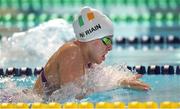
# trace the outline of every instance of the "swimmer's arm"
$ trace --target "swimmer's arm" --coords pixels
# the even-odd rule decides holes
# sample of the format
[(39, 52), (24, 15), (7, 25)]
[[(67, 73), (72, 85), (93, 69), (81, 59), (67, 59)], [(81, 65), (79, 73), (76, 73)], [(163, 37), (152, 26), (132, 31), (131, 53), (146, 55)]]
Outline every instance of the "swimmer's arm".
[(59, 59), (60, 64), (59, 62), (59, 75), (60, 73), (59, 77), (61, 81), (60, 80), (60, 84), (65, 84), (70, 82), (74, 82), (77, 78), (81, 77), (84, 73), (83, 64), (83, 60), (81, 56), (80, 52), (77, 47), (71, 46), (67, 46), (69, 47), (65, 47), (61, 52), (63, 53), (61, 54), (63, 58), (62, 57), (60, 61)]
[[(81, 90), (83, 87), (82, 82), (78, 81), (75, 80), (79, 80), (80, 77), (84, 75), (85, 71), (84, 73), (84, 63), (82, 57), (78, 48), (72, 46), (69, 48), (70, 47), (66, 47), (66, 49), (61, 52), (63, 52), (62, 57), (64, 57), (60, 60), (59, 69), (59, 73), (62, 75), (59, 75), (60, 80), (60, 84), (62, 84), (62, 85), (67, 83), (72, 82), (78, 85), (78, 88), (79, 86)], [(82, 99), (86, 94), (81, 92), (78, 92), (80, 93), (76, 95), (77, 100), (78, 99)]]
[(143, 90), (146, 91), (150, 89), (150, 86), (147, 84), (143, 82), (138, 80), (138, 79), (142, 77), (141, 75), (137, 74), (138, 75), (134, 75), (136, 76), (130, 79), (126, 79), (120, 80), (118, 81), (118, 85), (126, 88), (130, 88), (139, 90)]

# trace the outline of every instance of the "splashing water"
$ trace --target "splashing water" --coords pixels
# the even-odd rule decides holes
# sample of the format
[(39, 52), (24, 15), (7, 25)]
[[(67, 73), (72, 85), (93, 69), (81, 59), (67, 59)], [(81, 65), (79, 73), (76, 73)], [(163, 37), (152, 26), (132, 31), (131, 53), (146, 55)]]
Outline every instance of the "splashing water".
[(3, 37), (1, 42), (0, 43), (1, 56), (0, 57), (0, 67), (6, 68), (9, 67), (21, 67), (25, 66), (30, 67), (44, 66), (48, 59), (63, 43), (72, 39), (75, 37), (73, 32), (72, 25), (68, 24), (65, 20), (61, 19), (54, 19), (40, 25), (27, 31), (18, 33), (14, 33), (12, 37), (6, 38), (8, 37)]
[[(126, 78), (130, 78), (133, 76), (132, 72), (127, 69), (126, 65), (119, 65), (109, 66), (105, 67), (105, 65), (98, 65), (93, 68), (89, 69), (86, 73), (86, 75), (82, 76), (81, 79), (78, 80), (72, 83), (67, 84), (61, 87), (62, 88), (57, 90), (48, 98), (44, 99), (44, 97), (40, 97), (34, 93), (33, 93), (32, 89), (25, 90), (25, 88), (18, 88), (16, 84), (12, 81), (12, 78), (2, 78), (0, 82), (1, 85), (1, 83), (5, 84), (3, 88), (0, 88), (1, 91), (0, 96), (0, 102), (25, 102), (29, 103), (36, 102), (50, 102), (48, 101), (62, 102), (60, 103), (71, 101), (79, 101), (77, 98), (76, 100), (77, 95), (82, 95), (85, 93), (84, 97), (85, 98), (80, 101), (86, 100), (86, 98), (90, 95), (97, 92), (101, 92), (111, 90), (116, 88), (120, 88), (120, 86), (118, 83), (119, 80)], [(79, 83), (80, 81), (82, 85), (78, 85)], [(32, 84), (34, 83), (33, 81)]]
[[(13, 34), (13, 36), (8, 38), (4, 37), (0, 43), (1, 56), (0, 57), (0, 67), (4, 68), (13, 67), (22, 67), (26, 66), (31, 68), (39, 66), (44, 66), (47, 61), (52, 54), (64, 43), (74, 38), (74, 34), (73, 31), (72, 26), (65, 21), (61, 19), (55, 19), (40, 25), (27, 31)], [(118, 65), (108, 66), (100, 65), (88, 70), (87, 69), (85, 76), (78, 80), (74, 83), (67, 84), (60, 89), (56, 91), (50, 96), (49, 101), (56, 101), (61, 102), (72, 101), (76, 101), (76, 96), (83, 93), (87, 93), (86, 97), (91, 94), (95, 92), (99, 92), (113, 89), (118, 87), (118, 81), (124, 78), (128, 78), (132, 76), (132, 72), (129, 71), (125, 65)], [(0, 78), (0, 84), (4, 84), (5, 88), (0, 87), (0, 102), (39, 102), (43, 101), (43, 98), (40, 97), (33, 93), (32, 89), (25, 91), (21, 88), (18, 88), (14, 82), (9, 78)], [(83, 88), (78, 85), (79, 82), (82, 82)]]
[(15, 83), (13, 81), (12, 77), (6, 77), (4, 78), (0, 78), (0, 84), (3, 84), (4, 86), (2, 90), (1, 88), (3, 87), (0, 87), (0, 92), (1, 90), (0, 97), (0, 103), (7, 102), (12, 102), (14, 103), (23, 102), (27, 103), (40, 102), (42, 101), (42, 98), (41, 98), (32, 92), (32, 90), (24, 89), (17, 87)]
[[(130, 78), (134, 75), (129, 69), (128, 70), (126, 65), (119, 65), (107, 66), (107, 67), (104, 65), (98, 65), (93, 68), (88, 70), (84, 76), (80, 79), (73, 83), (67, 84), (61, 88), (61, 89), (54, 92), (50, 98), (50, 101), (66, 102), (69, 101), (78, 101), (75, 99), (77, 95), (83, 95), (83, 93), (86, 93), (86, 97), (91, 94), (95, 92), (101, 92), (114, 89), (116, 88), (120, 88), (121, 87), (119, 83), (122, 79), (126, 79)], [(79, 81), (83, 87), (83, 88), (78, 85)]]

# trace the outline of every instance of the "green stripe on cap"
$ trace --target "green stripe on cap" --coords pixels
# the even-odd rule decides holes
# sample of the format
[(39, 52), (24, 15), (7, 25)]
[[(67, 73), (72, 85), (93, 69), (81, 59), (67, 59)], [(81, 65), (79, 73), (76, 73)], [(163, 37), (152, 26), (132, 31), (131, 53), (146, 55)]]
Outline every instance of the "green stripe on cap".
[(82, 16), (78, 16), (80, 17), (78, 18), (80, 27), (84, 25), (83, 18), (82, 20)]

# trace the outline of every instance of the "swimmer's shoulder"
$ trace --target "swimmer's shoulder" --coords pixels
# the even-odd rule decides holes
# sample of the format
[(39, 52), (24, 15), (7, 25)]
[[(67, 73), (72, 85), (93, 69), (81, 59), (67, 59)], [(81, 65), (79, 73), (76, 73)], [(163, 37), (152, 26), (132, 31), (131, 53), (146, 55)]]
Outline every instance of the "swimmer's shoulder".
[(72, 42), (69, 42), (65, 43), (61, 48), (60, 46), (59, 52), (62, 53), (69, 53), (67, 54), (71, 53), (70, 54), (73, 52), (78, 52), (79, 53), (80, 52), (80, 48), (76, 43)]
[(66, 57), (71, 55), (73, 51), (74, 52), (75, 52), (79, 53), (80, 49), (74, 42), (68, 42), (64, 44), (50, 57), (50, 59), (48, 61), (47, 65), (46, 63), (46, 68), (50, 67), (51, 63), (54, 63), (52, 64), (54, 67), (55, 62), (58, 66), (59, 62), (60, 62), (66, 58)]
[[(66, 43), (60, 47), (58, 51), (55, 53), (53, 61), (54, 59), (59, 66), (60, 64), (65, 62), (66, 61), (70, 59), (78, 60), (79, 58), (79, 61), (82, 57), (82, 55), (81, 50), (79, 46), (73, 42), (70, 42)], [(74, 57), (75, 58), (70, 58), (70, 57)]]

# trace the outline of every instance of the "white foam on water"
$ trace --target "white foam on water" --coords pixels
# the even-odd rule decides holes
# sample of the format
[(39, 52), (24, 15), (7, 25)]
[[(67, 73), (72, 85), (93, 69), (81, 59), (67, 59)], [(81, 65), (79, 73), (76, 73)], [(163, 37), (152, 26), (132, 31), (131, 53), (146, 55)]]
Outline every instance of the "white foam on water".
[(5, 78), (0, 78), (0, 84), (2, 84), (5, 86), (0, 88), (3, 88), (1, 89), (0, 90), (0, 103), (9, 102), (17, 103), (20, 102), (30, 103), (37, 102), (41, 102), (42, 100), (43, 99), (32, 92), (32, 89), (23, 89), (16, 86), (16, 83), (14, 83), (12, 78), (10, 77), (3, 77)]
[[(54, 92), (51, 97), (50, 100), (50, 101), (63, 102), (72, 101), (76, 101), (76, 99), (75, 99), (77, 95), (83, 95), (83, 93), (86, 93), (85, 97), (95, 92), (101, 92), (114, 89), (116, 88), (120, 88), (121, 87), (119, 83), (119, 81), (124, 80), (122, 79), (127, 79), (131, 78), (134, 75), (129, 69), (128, 70), (126, 65), (115, 65), (111, 66), (99, 65), (93, 68), (89, 69), (84, 76), (80, 79), (73, 83), (67, 84), (60, 89)], [(77, 84), (81, 83), (81, 86)]]
[(18, 33), (14, 33), (11, 38), (10, 36), (9, 38), (5, 37), (2, 38), (2, 42), (0, 42), (0, 51), (1, 49), (0, 56), (0, 67), (4, 68), (13, 67), (21, 67), (25, 66), (30, 67), (44, 66), (48, 59), (63, 43), (72, 39), (75, 38), (74, 31), (73, 33), (72, 25), (68, 24), (65, 20), (61, 19), (55, 19), (44, 23), (34, 28), (28, 30), (28, 31)]
[[(97, 92), (102, 92), (110, 90), (117, 88), (120, 88), (119, 81), (125, 79), (131, 78), (133, 75), (133, 73), (129, 70), (127, 69), (126, 65), (115, 65), (111, 66), (99, 65), (95, 66), (95, 67), (88, 70), (87, 70), (86, 74), (76, 81), (72, 83), (69, 83), (61, 87), (61, 89), (57, 90), (48, 98), (44, 99), (44, 97), (41, 97), (33, 93), (32, 89), (28, 89), (17, 87), (16, 82), (13, 81), (13, 78), (8, 77), (2, 78), (0, 80), (0, 85), (4, 84), (3, 85), (0, 90), (1, 91), (0, 96), (0, 102), (15, 102), (13, 103), (22, 102), (30, 103), (37, 102), (51, 102), (49, 101), (62, 102), (60, 103), (71, 101), (79, 101), (79, 99), (77, 99), (77, 96), (82, 95), (85, 93), (87, 94), (83, 96), (86, 97), (80, 101), (82, 101), (84, 100), (90, 95)], [(81, 85), (78, 84), (82, 83), (81, 84)]]

